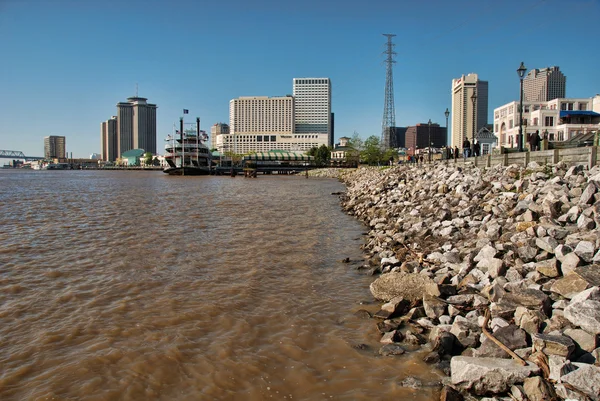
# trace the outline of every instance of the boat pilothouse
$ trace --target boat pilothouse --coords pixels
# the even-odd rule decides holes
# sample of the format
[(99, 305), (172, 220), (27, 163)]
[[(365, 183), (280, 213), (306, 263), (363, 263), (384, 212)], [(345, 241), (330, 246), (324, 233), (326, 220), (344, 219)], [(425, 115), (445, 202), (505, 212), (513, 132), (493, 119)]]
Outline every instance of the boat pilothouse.
[(169, 166), (162, 171), (170, 175), (209, 175), (211, 170), (212, 156), (209, 149), (205, 144), (207, 140), (207, 135), (200, 130), (200, 120), (198, 117), (196, 123), (196, 129), (188, 129), (184, 130), (183, 123), (183, 119), (180, 120), (180, 130), (173, 135), (167, 135), (165, 147), (165, 160)]

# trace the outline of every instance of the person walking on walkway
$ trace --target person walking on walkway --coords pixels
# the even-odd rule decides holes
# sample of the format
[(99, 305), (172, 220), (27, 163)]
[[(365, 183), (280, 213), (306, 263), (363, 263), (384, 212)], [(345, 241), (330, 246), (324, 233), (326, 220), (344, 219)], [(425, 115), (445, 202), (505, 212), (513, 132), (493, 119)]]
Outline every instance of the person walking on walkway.
[(454, 158), (455, 160), (459, 158), (459, 148), (456, 146), (455, 145), (454, 152)]
[(463, 142), (463, 157), (466, 158), (470, 156), (470, 142), (467, 137)]

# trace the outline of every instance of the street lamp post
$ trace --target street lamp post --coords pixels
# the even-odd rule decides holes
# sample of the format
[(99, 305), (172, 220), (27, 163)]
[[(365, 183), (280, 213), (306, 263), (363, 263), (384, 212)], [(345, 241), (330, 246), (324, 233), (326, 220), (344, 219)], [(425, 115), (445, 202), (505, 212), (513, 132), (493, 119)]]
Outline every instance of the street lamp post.
[(474, 156), (475, 142), (476, 121), (476, 107), (477, 95), (475, 87), (472, 95), (471, 98), (473, 106), (473, 125), (471, 147), (471, 156)]
[(431, 119), (429, 119), (428, 124), (428, 162), (431, 163)]
[(523, 131), (522, 133), (523, 120), (522, 116), (523, 112), (523, 79), (527, 70), (528, 69), (524, 66), (524, 62), (521, 62), (521, 64), (517, 70), (520, 80), (520, 97), (519, 118), (519, 122), (518, 145), (518, 149), (520, 152), (523, 151)]
[[(444, 113), (446, 120), (446, 126), (447, 144), (448, 144), (448, 120), (450, 112), (449, 111), (447, 107)], [(448, 146), (450, 145), (446, 145)], [(451, 141), (450, 142), (451, 144)]]

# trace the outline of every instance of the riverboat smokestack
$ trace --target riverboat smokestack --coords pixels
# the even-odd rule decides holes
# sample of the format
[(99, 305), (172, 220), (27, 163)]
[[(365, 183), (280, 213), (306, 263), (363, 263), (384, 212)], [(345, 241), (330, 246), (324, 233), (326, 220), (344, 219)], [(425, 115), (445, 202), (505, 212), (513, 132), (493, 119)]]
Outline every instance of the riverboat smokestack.
[(180, 118), (180, 137), (182, 145), (183, 147), (183, 137), (184, 139), (183, 132), (183, 118), (184, 117)]
[(197, 137), (199, 141), (200, 138), (200, 118), (198, 117), (196, 118), (197, 128)]

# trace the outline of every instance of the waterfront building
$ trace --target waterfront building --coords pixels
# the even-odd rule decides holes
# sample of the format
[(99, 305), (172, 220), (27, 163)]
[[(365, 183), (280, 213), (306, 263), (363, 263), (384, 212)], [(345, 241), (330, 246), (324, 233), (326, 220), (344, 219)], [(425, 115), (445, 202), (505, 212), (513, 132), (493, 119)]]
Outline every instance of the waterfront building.
[(293, 78), (293, 85), (294, 109), (294, 133), (299, 135), (314, 134), (322, 136), (326, 136), (326, 145), (333, 147), (331, 102), (331, 82), (329, 78)]
[(211, 128), (211, 133), (210, 138), (211, 144), (210, 149), (216, 149), (217, 147), (217, 138), (221, 135), (228, 135), (230, 132), (229, 125), (224, 123), (216, 123), (218, 124), (214, 124)]
[(230, 101), (230, 113), (229, 132), (213, 135), (214, 146), (220, 153), (231, 152), (239, 154), (245, 154), (255, 152), (267, 152), (271, 150), (306, 151), (314, 147), (327, 146), (333, 146), (333, 126), (334, 116), (331, 112), (331, 83), (329, 78), (293, 78), (293, 96), (271, 97), (262, 96), (240, 97)]
[(565, 98), (566, 94), (566, 78), (557, 65), (552, 67), (537, 69), (531, 69), (523, 79), (523, 99), (527, 101), (537, 102), (542, 101), (548, 101), (559, 98)]
[(420, 123), (416, 125), (407, 127), (405, 133), (405, 147), (409, 150), (409, 154), (415, 154), (416, 149), (424, 149), (430, 146), (433, 148), (441, 148), (447, 145), (447, 129), (436, 123)]
[(47, 159), (62, 159), (66, 158), (66, 136), (45, 136), (44, 139), (44, 157)]
[(108, 120), (101, 123), (101, 160), (106, 161), (110, 161), (114, 162), (119, 156), (118, 149), (118, 139), (117, 120), (117, 116), (113, 116), (112, 118)]
[(351, 138), (345, 136), (340, 138), (340, 142), (332, 149), (331, 154), (331, 164), (334, 165), (357, 166), (359, 162), (360, 157), (359, 154), (361, 153), (349, 144)]
[(147, 103), (147, 98), (135, 97), (128, 98), (126, 102), (121, 102), (117, 103), (117, 127), (118, 147), (117, 152), (119, 156), (125, 152), (132, 149), (142, 149), (153, 154), (157, 153), (156, 122), (156, 113), (157, 105)]
[(232, 152), (238, 154), (245, 154), (253, 152), (266, 152), (272, 150), (295, 150), (306, 151), (313, 147), (327, 144), (327, 135), (294, 133), (294, 98), (290, 96), (276, 97), (254, 96), (256, 97), (241, 97), (230, 101), (230, 117), (229, 134), (218, 135), (216, 141), (216, 148), (221, 152)]
[[(478, 75), (474, 73), (471, 73), (452, 80), (452, 118), (451, 125), (452, 129), (451, 146), (457, 146), (462, 149), (463, 140), (467, 137), (472, 144), (474, 135), (479, 129), (487, 125), (488, 105), (488, 82), (479, 80)], [(473, 103), (473, 95), (477, 95), (476, 96)]]
[(132, 149), (122, 153), (122, 155), (120, 159), (122, 164), (128, 166), (141, 166), (141, 161), (143, 157), (146, 152), (144, 149)]
[(491, 126), (489, 125), (481, 128), (476, 134), (476, 139), (480, 146), (480, 155), (486, 155), (492, 153), (492, 149), (496, 148), (498, 142), (496, 137), (491, 130)]
[[(541, 136), (545, 135), (550, 142), (559, 142), (566, 141), (579, 134), (583, 134), (600, 129), (600, 94), (590, 98), (559, 98), (548, 101), (523, 101), (523, 132), (525, 140), (533, 133), (538, 131)], [(518, 101), (512, 101), (495, 109), (493, 129), (500, 146), (509, 147), (518, 147), (517, 140), (519, 125)]]

